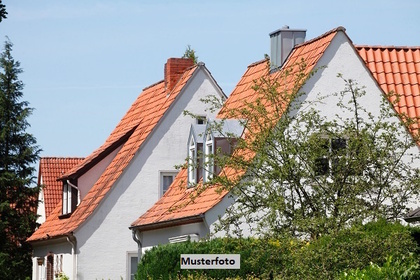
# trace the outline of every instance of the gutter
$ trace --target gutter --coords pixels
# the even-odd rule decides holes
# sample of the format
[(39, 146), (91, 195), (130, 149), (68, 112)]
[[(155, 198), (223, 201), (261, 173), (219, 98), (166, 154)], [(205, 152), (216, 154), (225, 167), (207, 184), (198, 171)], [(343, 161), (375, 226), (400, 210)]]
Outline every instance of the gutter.
[(77, 278), (77, 263), (76, 244), (76, 239), (72, 232), (66, 236), (67, 242), (69, 242), (72, 248), (71, 252), (72, 256), (72, 264), (73, 262), (72, 269), (72, 274), (71, 278), (72, 280), (76, 280)]
[(198, 214), (198, 215), (187, 217), (180, 218), (172, 220), (169, 220), (153, 223), (142, 225), (135, 226), (131, 226), (130, 229), (139, 231), (140, 232), (153, 230), (165, 228), (175, 226), (183, 225), (192, 223), (205, 222), (205, 218), (204, 214)]

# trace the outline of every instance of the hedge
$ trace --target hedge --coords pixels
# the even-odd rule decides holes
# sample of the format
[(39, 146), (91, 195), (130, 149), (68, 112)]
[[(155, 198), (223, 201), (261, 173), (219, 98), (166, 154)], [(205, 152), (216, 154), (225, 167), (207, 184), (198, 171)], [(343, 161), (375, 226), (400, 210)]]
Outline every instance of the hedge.
[[(324, 236), (310, 242), (289, 238), (278, 240), (247, 238), (249, 239), (218, 238), (203, 242), (188, 242), (158, 246), (146, 252), (139, 265), (136, 279), (277, 279), (336, 279), (341, 276), (347, 271), (354, 273), (368, 268), (371, 263), (380, 267), (386, 264), (390, 256), (399, 261), (387, 265), (405, 265), (404, 260), (411, 260), (406, 256), (412, 256), (416, 261), (420, 259), (418, 244), (413, 236), (418, 238), (419, 230), (414, 230), (397, 223), (389, 223), (385, 221), (379, 221), (343, 230), (337, 233)], [(180, 254), (229, 254), (241, 254), (241, 270), (180, 270)]]

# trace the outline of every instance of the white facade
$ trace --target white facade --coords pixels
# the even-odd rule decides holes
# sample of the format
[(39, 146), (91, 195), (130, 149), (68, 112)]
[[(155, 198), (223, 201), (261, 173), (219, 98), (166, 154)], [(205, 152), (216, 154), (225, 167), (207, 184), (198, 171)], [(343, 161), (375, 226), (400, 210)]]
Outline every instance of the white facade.
[[(138, 248), (132, 237), (132, 233), (129, 229), (131, 222), (148, 209), (157, 201), (160, 195), (161, 177), (161, 172), (175, 171), (175, 165), (181, 164), (187, 156), (185, 146), (187, 140), (189, 127), (197, 121), (189, 116), (183, 116), (184, 109), (201, 116), (214, 117), (206, 111), (207, 105), (199, 100), (211, 95), (222, 98), (223, 94), (204, 66), (198, 66), (194, 73), (171, 106), (149, 136), (136, 153), (134, 157), (96, 209), (80, 227), (73, 233), (76, 240), (76, 251), (77, 267), (72, 267), (73, 260), (70, 245), (65, 239), (53, 246), (49, 243), (34, 245), (34, 272), (33, 279), (43, 279), (41, 274), (46, 267), (38, 266), (38, 256), (45, 256), (45, 253), (51, 252), (57, 255), (63, 255), (63, 272), (72, 279), (130, 279), (130, 269), (133, 263), (132, 257), (137, 257)], [(82, 199), (118, 152), (114, 151), (94, 167), (78, 179), (78, 186), (80, 190)], [(76, 270), (74, 278), (72, 272)]]
[[(323, 103), (317, 103), (316, 108), (320, 113), (321, 116), (325, 116), (328, 120), (336, 119), (336, 115), (345, 116), (343, 111), (337, 105), (338, 101), (338, 97), (331, 94), (342, 92), (345, 87), (345, 82), (340, 78), (336, 76), (341, 73), (345, 79), (351, 79), (357, 82), (361, 87), (363, 86), (367, 94), (358, 100), (375, 116), (379, 116), (380, 112), (380, 104), (384, 96), (382, 91), (362, 60), (357, 53), (353, 45), (348, 38), (343, 32), (338, 32), (315, 67), (316, 72), (300, 90), (306, 94), (301, 97), (302, 99), (309, 102), (318, 100), (318, 96), (328, 96), (328, 98), (323, 99)], [(205, 213), (205, 220), (195, 225), (169, 227), (164, 229), (145, 231), (140, 234), (144, 246), (143, 251), (147, 250), (159, 244), (168, 243), (168, 238), (182, 234), (189, 234), (200, 233), (200, 238), (206, 238), (209, 236), (221, 237), (226, 236), (226, 232), (215, 232), (215, 227), (218, 220), (218, 216), (223, 216), (227, 207), (232, 207), (233, 198), (226, 195), (220, 203)], [(253, 236), (252, 226), (245, 223), (241, 226), (244, 236)], [(413, 208), (420, 206), (420, 201), (414, 201), (409, 206)], [(411, 152), (419, 154), (419, 147), (414, 147)], [(200, 232), (195, 228), (204, 228), (205, 232)], [(420, 166), (420, 162), (414, 162), (413, 165)], [(396, 116), (392, 121), (399, 122), (399, 120)], [(393, 110), (390, 104), (389, 110)], [(188, 228), (193, 229), (188, 232)]]
[[(37, 209), (37, 215), (38, 217), (36, 222), (39, 224), (41, 224), (45, 222), (46, 217), (45, 206), (44, 190), (42, 187), (41, 189), (38, 196), (38, 201), (39, 201)], [(41, 176), (40, 181), (40, 185), (43, 185), (42, 178)]]

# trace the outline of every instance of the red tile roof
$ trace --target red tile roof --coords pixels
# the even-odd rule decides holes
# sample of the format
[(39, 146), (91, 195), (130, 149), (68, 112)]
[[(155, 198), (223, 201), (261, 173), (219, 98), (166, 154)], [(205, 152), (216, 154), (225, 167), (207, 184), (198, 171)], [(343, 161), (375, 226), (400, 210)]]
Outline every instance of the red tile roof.
[(171, 91), (167, 90), (164, 81), (159, 82), (143, 90), (143, 91), (102, 146), (85, 159), (82, 163), (74, 168), (62, 177), (77, 177), (109, 153), (115, 148), (121, 145), (123, 146), (112, 161), (69, 218), (65, 219), (60, 219), (61, 211), (61, 205), (55, 208), (51, 215), (41, 226), (27, 241), (33, 241), (46, 239), (48, 234), (48, 238), (57, 237), (69, 234), (78, 228), (94, 211), (123, 172), (146, 139), (157, 125), (169, 107), (173, 104), (177, 97), (193, 75), (198, 66), (193, 66), (181, 73), (180, 78)]
[[(212, 208), (221, 201), (228, 192), (226, 190), (220, 191), (217, 186), (207, 187), (202, 190), (199, 186), (195, 188), (187, 188), (187, 171), (184, 169), (178, 174), (173, 183), (168, 190), (160, 200), (142, 216), (132, 223), (131, 227), (137, 227), (143, 230), (148, 230), (156, 228), (163, 227), (167, 221), (172, 221), (185, 223), (187, 218), (197, 217), (203, 214)], [(300, 45), (295, 48), (284, 65), (281, 70), (270, 75), (274, 78), (284, 77), (284, 69), (293, 69), (289, 75), (287, 75), (287, 80), (283, 81), (284, 87), (288, 84), (293, 84), (294, 74), (299, 73), (298, 65), (303, 58), (306, 63), (305, 73), (310, 73), (327, 48), (336, 34), (340, 31), (344, 31), (344, 28), (339, 27)], [(256, 98), (254, 87), (256, 81), (269, 74), (267, 63), (267, 59), (250, 65), (219, 113), (219, 118), (224, 117), (228, 117), (227, 112), (244, 106), (244, 101), (251, 102)], [(230, 168), (226, 168), (222, 172), (231, 178), (235, 176), (238, 178), (243, 175), (243, 171)]]
[[(44, 201), (45, 209), (45, 215), (47, 219), (53, 210), (58, 204), (61, 200), (62, 196), (62, 181), (57, 181), (61, 176), (83, 160), (83, 158), (69, 157), (41, 157), (39, 165), (39, 169), (38, 184), (43, 184)], [(42, 176), (42, 182), (40, 181)]]
[[(399, 113), (407, 114), (411, 118), (416, 118), (420, 117), (420, 47), (398, 47), (390, 46), (386, 47), (378, 46), (356, 46), (357, 50), (379, 85), (385, 93), (395, 92), (399, 96), (399, 100), (394, 105), (395, 110)], [(394, 101), (395, 97), (390, 100)]]

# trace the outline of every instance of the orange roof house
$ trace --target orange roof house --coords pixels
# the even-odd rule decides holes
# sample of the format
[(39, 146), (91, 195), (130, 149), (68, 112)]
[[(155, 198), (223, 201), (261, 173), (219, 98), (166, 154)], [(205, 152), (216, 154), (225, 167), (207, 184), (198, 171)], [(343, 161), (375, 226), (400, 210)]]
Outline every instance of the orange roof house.
[(38, 181), (38, 185), (42, 185), (42, 189), (40, 193), (39, 198), (40, 203), (38, 207), (38, 223), (42, 224), (45, 220), (51, 213), (58, 204), (61, 203), (62, 195), (62, 182), (58, 180), (61, 176), (83, 160), (83, 158), (69, 157), (42, 157), (39, 164)]
[(106, 140), (100, 147), (78, 164), (60, 176), (59, 180), (62, 186), (62, 202), (54, 209), (46, 220), (28, 240), (34, 246), (34, 275), (38, 275), (48, 268), (48, 257), (52, 255), (57, 259), (55, 273), (62, 271), (72, 279), (89, 279), (128, 278), (136, 267), (132, 267), (133, 261), (137, 256), (137, 245), (131, 240), (131, 235), (127, 231), (127, 227), (139, 212), (144, 212), (153, 204), (172, 181), (178, 171), (173, 167), (185, 159), (187, 150), (178, 148), (186, 142), (188, 128), (197, 121), (183, 113), (185, 109), (204, 118), (211, 117), (212, 113), (206, 112), (206, 105), (199, 100), (212, 95), (219, 99), (225, 99), (224, 94), (203, 63), (193, 64), (193, 60), (181, 58), (170, 58), (165, 65), (164, 79), (144, 89)]
[[(255, 98), (254, 83), (264, 77), (284, 77), (283, 72), (292, 70), (286, 81), (279, 80), (282, 87), (296, 83), (293, 65), (303, 60), (306, 64), (305, 73), (319, 69), (300, 89), (308, 99), (320, 93), (329, 93), (340, 92), (344, 87), (344, 82), (336, 77), (339, 72), (345, 77), (357, 80), (359, 84), (366, 86), (366, 90), (369, 94), (364, 101), (374, 108), (378, 108), (382, 96), (392, 90), (401, 96), (399, 102), (395, 103), (394, 108), (398, 113), (406, 113), (411, 117), (420, 117), (420, 47), (381, 47), (355, 46), (346, 33), (344, 27), (339, 27), (304, 43), (304, 30), (290, 30), (286, 28), (277, 31), (270, 34), (272, 47), (271, 62), (282, 67), (277, 71), (270, 71), (267, 67), (268, 60), (263, 60), (249, 65), (242, 77), (219, 113), (218, 117), (228, 117), (227, 112), (244, 106), (244, 102), (252, 102)], [(165, 195), (148, 210), (131, 224), (131, 228), (141, 240), (143, 251), (153, 246), (170, 242), (178, 242), (189, 238), (196, 239), (208, 237), (209, 233), (214, 233), (214, 225), (218, 219), (234, 201), (229, 195), (227, 191), (216, 192), (217, 187), (213, 186), (198, 190), (188, 187), (188, 169), (182, 169)], [(337, 112), (333, 108), (338, 102), (322, 105), (320, 111), (328, 117), (334, 117)], [(227, 176), (235, 176), (240, 177), (243, 173), (229, 169), (224, 171)], [(284, 41), (274, 37), (282, 32), (288, 40)], [(248, 229), (244, 225), (245, 234)]]

